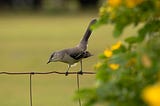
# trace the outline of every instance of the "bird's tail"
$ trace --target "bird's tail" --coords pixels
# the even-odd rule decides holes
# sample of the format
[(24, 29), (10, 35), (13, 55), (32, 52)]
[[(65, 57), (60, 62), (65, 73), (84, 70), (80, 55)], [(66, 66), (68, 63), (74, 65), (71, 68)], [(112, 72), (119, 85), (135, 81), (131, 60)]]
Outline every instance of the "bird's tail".
[(92, 22), (90, 22), (86, 31), (82, 39), (81, 40), (79, 45), (78, 46), (82, 48), (84, 50), (86, 50), (87, 46), (88, 40), (92, 32), (92, 29), (90, 27), (98, 20), (94, 19), (92, 20), (90, 21)]

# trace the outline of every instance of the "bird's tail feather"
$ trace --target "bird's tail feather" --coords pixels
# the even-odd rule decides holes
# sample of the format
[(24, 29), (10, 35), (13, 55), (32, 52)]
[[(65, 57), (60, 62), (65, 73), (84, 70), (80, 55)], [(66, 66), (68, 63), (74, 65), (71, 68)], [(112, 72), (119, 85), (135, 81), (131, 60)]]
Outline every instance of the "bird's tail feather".
[(91, 28), (90, 28), (96, 21), (96, 19), (93, 19), (89, 24), (87, 29), (81, 41), (86, 41), (87, 43), (89, 36), (90, 38), (90, 36), (92, 32)]
[(92, 29), (90, 27), (98, 20), (94, 19), (92, 20), (90, 21), (92, 22), (90, 22), (86, 31), (83, 37), (80, 42), (80, 43), (79, 47), (80, 45), (82, 49), (86, 49), (88, 41), (89, 38), (92, 32)]

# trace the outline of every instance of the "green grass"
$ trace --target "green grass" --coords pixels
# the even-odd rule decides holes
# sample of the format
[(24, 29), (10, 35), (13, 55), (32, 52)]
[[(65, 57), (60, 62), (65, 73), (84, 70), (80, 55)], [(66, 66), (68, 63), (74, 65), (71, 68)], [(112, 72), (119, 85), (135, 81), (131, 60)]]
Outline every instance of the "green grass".
[[(47, 65), (46, 63), (50, 55), (53, 51), (69, 47), (75, 46), (79, 41), (84, 33), (87, 26), (92, 17), (94, 17), (97, 15), (89, 15), (67, 16), (26, 16), (1, 16), (0, 19), (0, 71), (20, 72), (27, 71), (60, 71), (64, 72), (68, 66), (63, 63), (52, 63)], [(77, 88), (76, 85), (76, 76), (72, 75), (66, 77), (62, 75), (33, 75), (33, 106), (75, 106), (79, 104), (73, 101), (73, 96)], [(29, 106), (29, 76), (25, 75), (19, 76), (0, 75), (0, 106)], [(94, 31), (89, 41), (89, 45), (88, 50), (95, 55), (90, 58), (84, 60), (84, 71), (94, 71), (93, 65), (98, 61), (98, 54), (102, 53), (105, 48), (109, 47), (112, 43), (116, 41), (112, 37), (112, 32), (113, 28), (110, 26), (104, 26)], [(95, 75), (82, 75), (81, 78), (81, 88), (84, 87), (94, 86)], [(79, 64), (75, 67), (71, 68), (70, 72), (71, 71), (79, 71)], [(134, 31), (128, 30), (125, 34), (126, 36)]]

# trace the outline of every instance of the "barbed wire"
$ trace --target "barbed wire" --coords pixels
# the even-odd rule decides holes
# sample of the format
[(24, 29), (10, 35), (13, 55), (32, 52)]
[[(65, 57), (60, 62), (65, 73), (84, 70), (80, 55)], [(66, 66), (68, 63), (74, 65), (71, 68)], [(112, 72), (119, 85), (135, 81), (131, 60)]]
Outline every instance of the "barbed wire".
[[(33, 74), (31, 75), (38, 74), (64, 74), (64, 75), (67, 73), (63, 72), (54, 71), (42, 72), (9, 72), (3, 71), (5, 72), (0, 72), (0, 74), (5, 74), (12, 75), (16, 75), (29, 74)], [(95, 72), (83, 72), (83, 74), (95, 74)], [(68, 74), (80, 74), (77, 72), (68, 72)]]
[[(30, 100), (30, 106), (33, 106), (33, 101), (32, 96), (33, 98), (32, 87), (32, 76), (35, 75), (42, 74), (40, 75), (49, 74), (59, 74), (66, 75), (66, 73), (64, 72), (53, 71), (43, 72), (10, 72), (2, 71), (4, 72), (0, 72), (1, 76), (2, 74), (7, 75), (29, 75), (29, 86)], [(68, 76), (70, 74), (75, 74), (78, 76), (76, 77), (77, 83), (77, 87), (79, 93), (80, 86), (80, 82), (79, 75), (82, 75), (80, 73), (76, 72), (68, 72)], [(94, 72), (83, 72), (83, 74), (97, 74)], [(79, 105), (80, 106), (81, 106), (82, 102), (81, 104), (81, 99), (80, 98), (78, 99)]]

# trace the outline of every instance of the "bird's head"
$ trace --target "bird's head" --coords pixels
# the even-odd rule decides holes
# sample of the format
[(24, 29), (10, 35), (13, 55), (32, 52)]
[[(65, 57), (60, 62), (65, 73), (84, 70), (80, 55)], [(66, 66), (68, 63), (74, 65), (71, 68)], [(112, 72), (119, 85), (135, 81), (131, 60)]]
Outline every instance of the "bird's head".
[(60, 57), (59, 58), (58, 52), (53, 52), (50, 57), (47, 63), (47, 64), (51, 62), (54, 62), (59, 61)]

